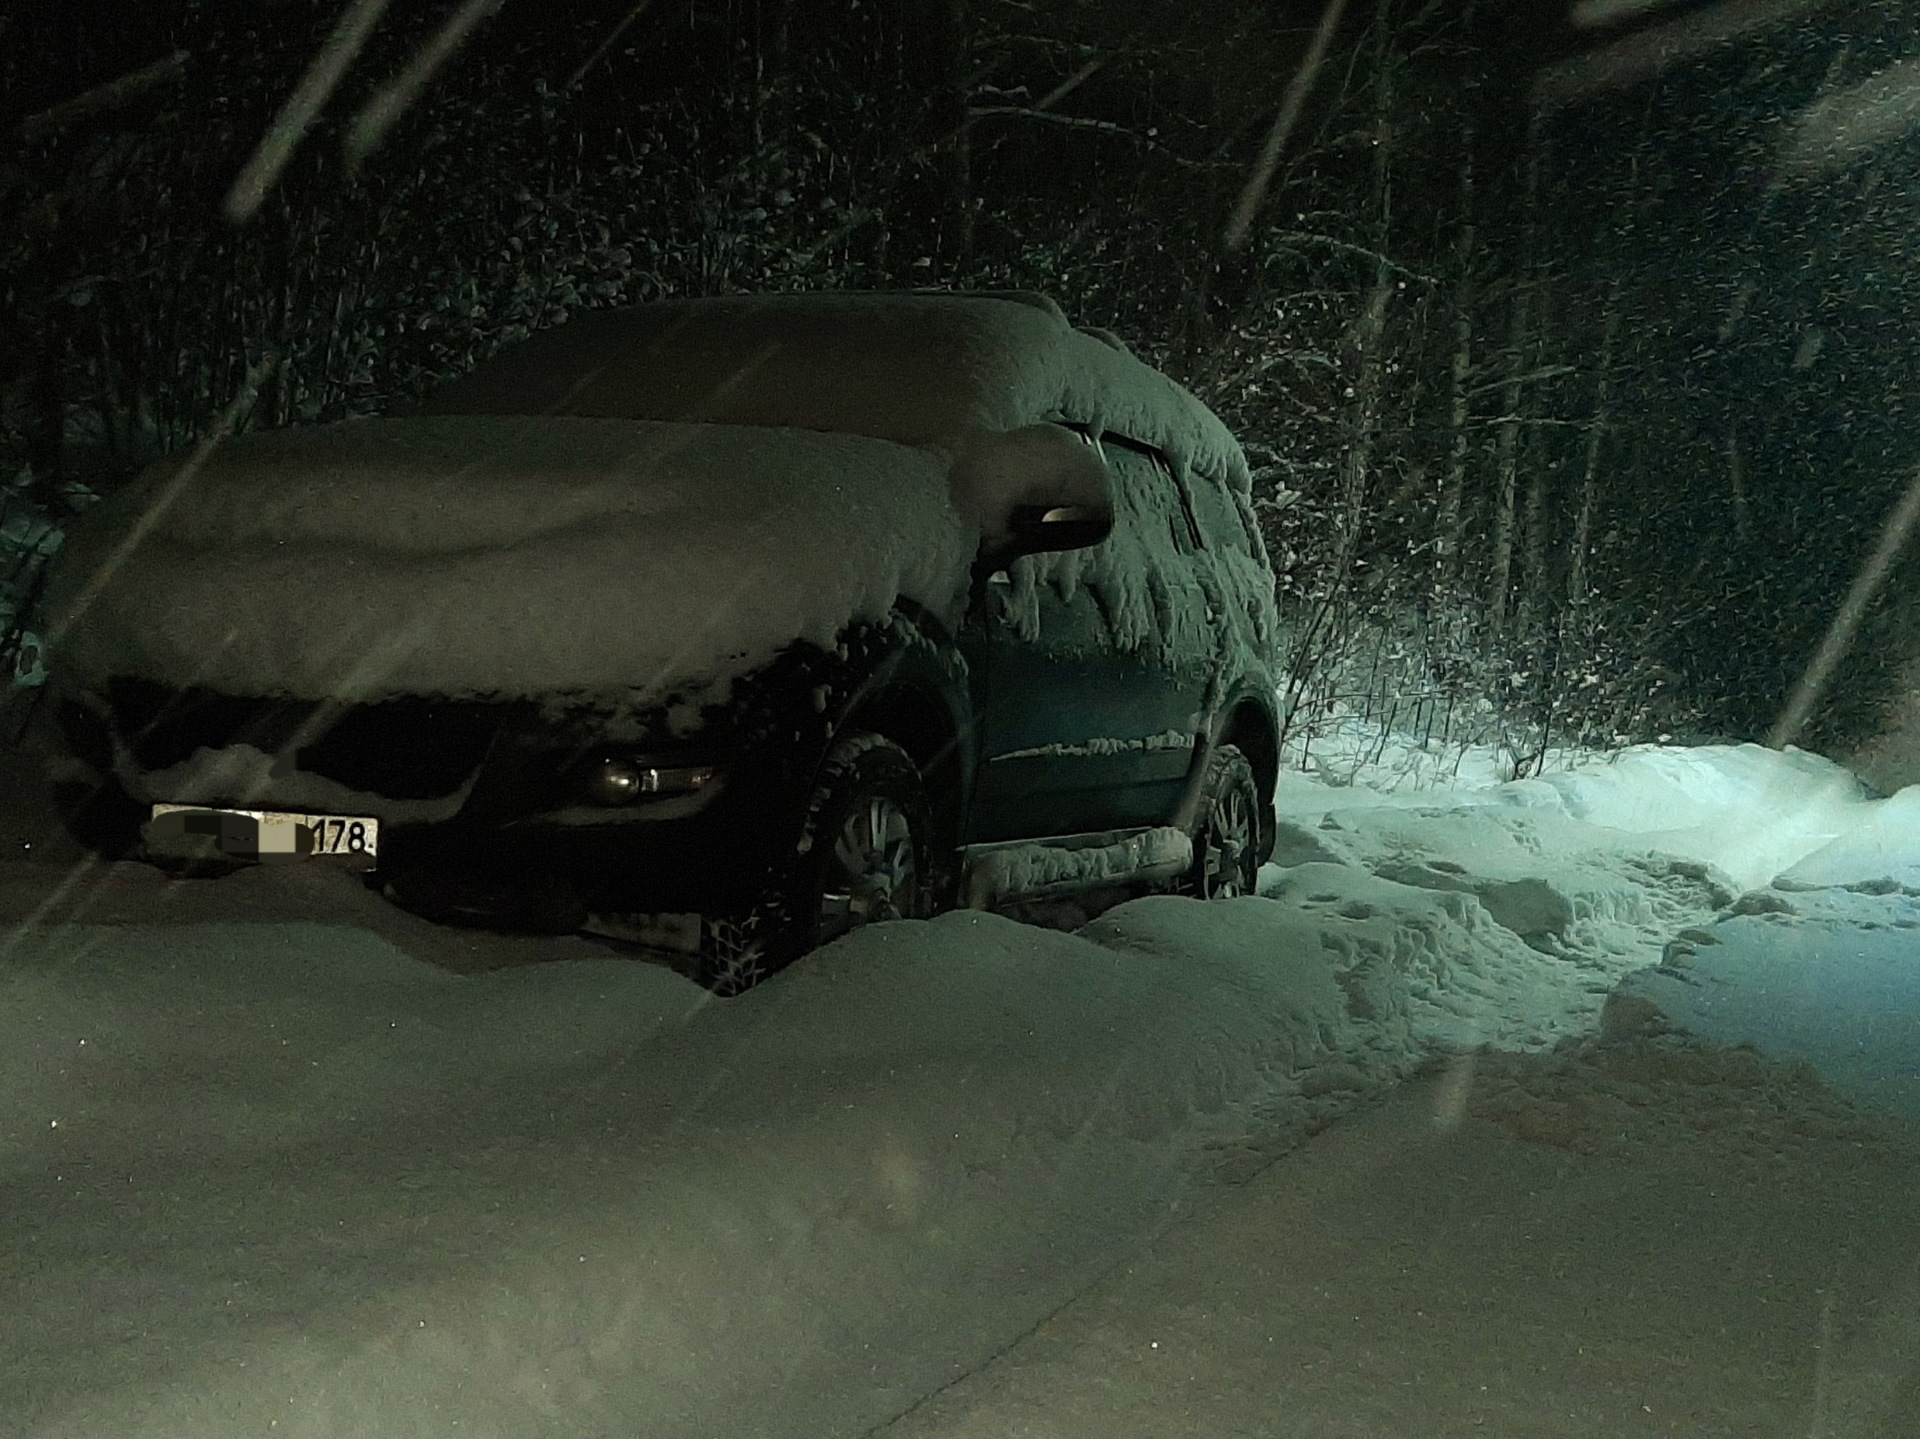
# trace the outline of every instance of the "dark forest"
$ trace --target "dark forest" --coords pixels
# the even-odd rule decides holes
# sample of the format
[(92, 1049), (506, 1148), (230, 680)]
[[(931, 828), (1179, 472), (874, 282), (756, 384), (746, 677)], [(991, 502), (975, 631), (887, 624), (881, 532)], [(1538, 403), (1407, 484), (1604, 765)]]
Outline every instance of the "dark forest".
[(1920, 644), (1900, 582), (1881, 587), (1841, 665), (1800, 719), (1782, 712), (1920, 459), (1910, 422), (1917, 148), (1906, 127), (1920, 19), (1900, 6), (1797, 1), (1544, 7), (1519, 0), (1123, 3), (1076, 0), (701, 0), (547, 6), (465, 3), (28, 0), (0, 14), (0, 611), (10, 667), (32, 679), (35, 576), (66, 518), (158, 457), (233, 431), (395, 410), (512, 340), (585, 309), (737, 291), (922, 287), (1040, 289), (1176, 375), (1230, 422), (1248, 450), (1288, 627), (1289, 723), (1304, 731), (1339, 705), (1414, 735), (1515, 739), (1517, 754), (1663, 738), (1788, 739), (1840, 751), (1881, 726)]

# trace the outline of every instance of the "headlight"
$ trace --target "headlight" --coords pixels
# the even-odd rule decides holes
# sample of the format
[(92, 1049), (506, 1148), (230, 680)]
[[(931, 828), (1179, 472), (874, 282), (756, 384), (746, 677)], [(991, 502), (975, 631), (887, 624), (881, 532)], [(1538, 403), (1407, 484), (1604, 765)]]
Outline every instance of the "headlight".
[(611, 805), (628, 804), (647, 797), (690, 794), (702, 790), (714, 781), (718, 771), (713, 766), (653, 766), (637, 760), (610, 758), (598, 762), (587, 774), (587, 791), (596, 802)]

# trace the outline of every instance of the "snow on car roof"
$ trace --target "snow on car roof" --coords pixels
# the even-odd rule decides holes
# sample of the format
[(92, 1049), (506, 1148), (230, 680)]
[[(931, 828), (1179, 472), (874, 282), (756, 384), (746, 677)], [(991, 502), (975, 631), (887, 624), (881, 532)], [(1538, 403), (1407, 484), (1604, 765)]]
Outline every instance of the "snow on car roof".
[(1080, 422), (1155, 445), (1175, 461), (1247, 490), (1249, 475), (1243, 452), (1223, 423), (1185, 389), (1098, 333), (1079, 331), (1043, 296), (1012, 294), (807, 293), (670, 300), (585, 315), (509, 348), (428, 398), (422, 409), (433, 414), (539, 414), (776, 426), (863, 435), (918, 446), (949, 447), (973, 426), (1007, 430), (1051, 417)]

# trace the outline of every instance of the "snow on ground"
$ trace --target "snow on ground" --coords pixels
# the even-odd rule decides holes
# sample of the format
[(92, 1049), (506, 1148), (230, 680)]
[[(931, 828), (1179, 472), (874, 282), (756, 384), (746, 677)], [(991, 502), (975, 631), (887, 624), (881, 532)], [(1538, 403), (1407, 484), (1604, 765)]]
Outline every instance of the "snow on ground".
[(1622, 982), (1620, 997), (1653, 1005), (1665, 1022), (1726, 1045), (1751, 1045), (1771, 1054), (1795, 1057), (1813, 1066), (1830, 1085), (1856, 1102), (1920, 1124), (1920, 899), (1899, 890), (1883, 893), (1833, 889), (1763, 896), (1705, 928), (1687, 929), (1668, 945), (1660, 966), (1635, 972)]
[[(1652, 1004), (1670, 1024), (1725, 1044), (1754, 1044), (1770, 1053), (1809, 1062), (1854, 1101), (1920, 1121), (1920, 903), (1920, 786), (1874, 799), (1847, 769), (1812, 753), (1756, 746), (1634, 747), (1610, 756), (1557, 753), (1537, 778), (1502, 782), (1514, 757), (1488, 749), (1426, 750), (1349, 720), (1317, 742), (1311, 770), (1281, 788), (1281, 859), (1336, 861), (1353, 884), (1364, 871), (1396, 914), (1409, 912), (1404, 887), (1473, 892), (1491, 920), (1567, 966), (1529, 966), (1518, 952), (1494, 968), (1504, 979), (1472, 1009), (1471, 1023), (1489, 1043), (1524, 1049), (1526, 1032), (1589, 1030), (1608, 994)], [(1321, 866), (1308, 862), (1263, 885), (1263, 892), (1291, 898)]]
[(381, 938), (327, 924), (72, 927), (18, 942), (0, 992), (0, 1089), (9, 1095), (0, 1231), (13, 1236), (0, 1311), (0, 1406), (15, 1433), (208, 1435), (265, 1429), (304, 1434), (538, 1433), (561, 1415), (581, 1432), (776, 1434), (846, 1431), (878, 1423), (1059, 1304), (1176, 1201), (1194, 1168), (1230, 1162), (1246, 1123), (1235, 1115), (1266, 1077), (1294, 1092), (1296, 1121), (1323, 1119), (1358, 1088), (1405, 1072), (1406, 1044), (1375, 1049), (1315, 951), (1282, 945), (1284, 910), (1254, 899), (1221, 906), (1148, 900), (1075, 938), (976, 913), (862, 932), (741, 1001), (711, 1004), (665, 969), (618, 960), (564, 961), (461, 979), (412, 960)]
[(1812, 1078), (1751, 1054), (1665, 1040), (1602, 1046), (1554, 1056), (1491, 1054), (1410, 1086), (1314, 1139), (1241, 1186), (1215, 1193), (1194, 1218), (1156, 1237), (1060, 1313), (887, 1430), (888, 1439), (1217, 1439), (1231, 1435), (1363, 1439), (1611, 1439), (1644, 1434), (1782, 1439), (1904, 1439), (1920, 1432), (1920, 1227), (1912, 1223), (1920, 1163), (1889, 1146)]
[[(1578, 1057), (1623, 975), (1694, 954), (1736, 955), (1739, 935), (1839, 884), (1835, 905), (1904, 904), (1906, 795), (1875, 801), (1814, 756), (1728, 748), (1636, 750), (1515, 784), (1446, 778), (1415, 793), (1376, 786), (1368, 763), (1284, 778), (1282, 850), (1253, 897), (1209, 905), (1161, 896), (1121, 905), (1069, 934), (973, 912), (856, 932), (742, 999), (715, 1003), (667, 969), (587, 940), (455, 939), (319, 869), (250, 870), (215, 883), (167, 882), (134, 865), (81, 871), (60, 894), (61, 866), (13, 864), (0, 873), (0, 1237), (0, 1429), (24, 1435), (832, 1434), (874, 1431), (1117, 1284), (1146, 1235), (1203, 1234), (1184, 1219), (1228, 1181), (1285, 1171), (1274, 1159), (1440, 1054), (1457, 1056), (1419, 1101), (1474, 1141), (1439, 1158), (1416, 1145), (1379, 1169), (1489, 1185), (1487, 1162), (1528, 1166), (1486, 1128), (1587, 1155), (1574, 1136), (1626, 1133), (1675, 1093), (1671, 1058), (1622, 1076)], [(1306, 1273), (1282, 1204), (1257, 1256), (1232, 1226), (1214, 1267)], [(1754, 1115), (1755, 1079), (1710, 1059), (1707, 1114)], [(1090, 1384), (1111, 1395), (1123, 1359), (1095, 1334)], [(1799, 1135), (1824, 1099), (1783, 1112), (1778, 1132)], [(1617, 1041), (1671, 1056), (1680, 1039), (1645, 1034)], [(1814, 865), (1776, 890), (1759, 869)], [(1056, 1420), (1035, 1433), (1122, 1432)], [(1520, 1204), (1483, 1193), (1448, 1203)]]

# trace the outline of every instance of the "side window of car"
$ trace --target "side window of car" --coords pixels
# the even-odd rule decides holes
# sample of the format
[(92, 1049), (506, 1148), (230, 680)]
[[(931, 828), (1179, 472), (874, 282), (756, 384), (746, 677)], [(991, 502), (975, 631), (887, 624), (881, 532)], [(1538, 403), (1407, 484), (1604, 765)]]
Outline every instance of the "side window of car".
[(1211, 547), (1251, 553), (1251, 544), (1241, 508), (1221, 480), (1195, 471), (1190, 477), (1188, 488), (1201, 531)]
[(1207, 592), (1200, 529), (1170, 469), (1152, 449), (1108, 433), (1099, 440), (1113, 486), (1115, 518), (1113, 533), (1100, 545), (1063, 560), (1095, 597), (1123, 651), (1149, 649), (1159, 654), (1196, 655), (1207, 649), (1212, 604)]
[(1116, 490), (1116, 524), (1132, 523), (1140, 527), (1138, 536), (1154, 552), (1170, 544), (1175, 553), (1191, 553), (1204, 547), (1200, 527), (1181, 486), (1162, 457), (1149, 448), (1111, 435), (1102, 438), (1102, 446)]
[[(990, 623), (1003, 626), (1024, 643), (1041, 642), (1059, 651), (1110, 651), (1117, 636), (1106, 596), (1090, 582), (1090, 575), (1101, 567), (1112, 540), (1091, 548), (1031, 554), (1014, 559), (1006, 569), (987, 577), (987, 613)], [(1073, 433), (1107, 462), (1109, 458), (1095, 438), (1090, 426), (1056, 416), (1050, 421)], [(1125, 521), (1116, 513), (1116, 530)], [(1119, 484), (1114, 480), (1117, 508)]]

